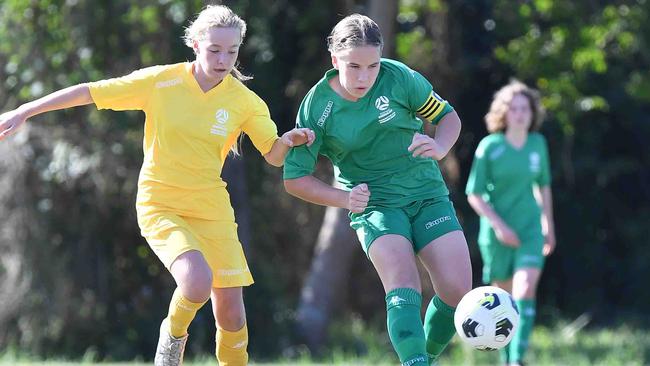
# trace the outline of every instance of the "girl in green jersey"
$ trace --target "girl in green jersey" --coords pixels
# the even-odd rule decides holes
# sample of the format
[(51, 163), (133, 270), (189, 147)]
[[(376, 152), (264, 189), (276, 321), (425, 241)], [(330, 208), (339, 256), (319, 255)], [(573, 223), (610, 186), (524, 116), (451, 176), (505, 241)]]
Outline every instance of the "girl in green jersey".
[[(297, 117), (297, 125), (314, 130), (315, 140), (311, 146), (292, 148), (285, 162), (284, 176), (286, 189), (289, 193), (312, 203), (343, 208), (350, 210), (351, 225), (356, 231), (366, 253), (378, 273), (386, 293), (387, 323), (391, 342), (402, 364), (410, 366), (428, 365), (438, 357), (455, 333), (453, 322), (455, 307), (471, 286), (471, 269), (466, 240), (457, 219), (437, 162), (447, 154), (459, 136), (461, 121), (451, 105), (434, 92), (430, 83), (421, 75), (400, 62), (381, 58), (383, 40), (377, 24), (366, 16), (355, 14), (342, 19), (333, 29), (328, 41), (333, 67), (310, 91), (304, 99)], [(346, 189), (337, 189), (312, 176), (318, 155), (325, 155), (335, 166), (338, 180)], [(420, 316), (421, 302), (421, 285), (416, 264), (418, 259), (423, 263), (430, 275), (436, 295), (427, 306), (424, 325)], [(436, 125), (435, 137), (431, 138), (423, 133), (423, 120)]]
[(503, 361), (511, 365), (520, 365), (527, 347), (535, 316), (535, 297), (537, 284), (544, 264), (544, 257), (554, 252), (555, 242), (548, 150), (544, 137), (535, 131), (541, 126), (543, 116), (538, 93), (520, 82), (514, 80), (496, 93), (489, 112), (485, 118), (490, 134), (479, 143), (466, 189), (469, 203), (482, 218), (478, 242), (484, 264), (482, 280), (511, 292), (518, 306), (521, 316), (520, 327), (509, 346), (501, 350)]

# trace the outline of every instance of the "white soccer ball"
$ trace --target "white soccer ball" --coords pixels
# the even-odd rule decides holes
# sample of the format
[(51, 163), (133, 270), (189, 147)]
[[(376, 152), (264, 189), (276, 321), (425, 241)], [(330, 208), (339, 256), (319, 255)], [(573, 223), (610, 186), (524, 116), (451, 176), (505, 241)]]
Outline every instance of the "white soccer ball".
[(483, 286), (474, 289), (467, 293), (458, 304), (454, 317), (454, 322), (456, 330), (461, 339), (467, 344), (478, 350), (491, 351), (500, 349), (508, 344), (517, 330), (519, 323), (519, 311), (511, 295), (505, 290), (492, 286)]

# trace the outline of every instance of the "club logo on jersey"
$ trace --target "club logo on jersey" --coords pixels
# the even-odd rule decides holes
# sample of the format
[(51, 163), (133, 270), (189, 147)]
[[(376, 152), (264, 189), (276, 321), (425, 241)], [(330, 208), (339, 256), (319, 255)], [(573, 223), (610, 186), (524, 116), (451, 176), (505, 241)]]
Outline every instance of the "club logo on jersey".
[(376, 108), (380, 111), (378, 119), (380, 124), (387, 122), (395, 117), (395, 112), (391, 109), (389, 105), (389, 98), (385, 96), (381, 96), (376, 99), (375, 104)]
[(332, 109), (333, 103), (330, 99), (327, 104), (321, 116), (317, 122), (317, 124), (319, 127), (323, 127), (326, 120), (330, 114)]
[(376, 108), (381, 111), (384, 111), (389, 108), (389, 99), (385, 96), (381, 96), (377, 98), (375, 104)]
[(228, 111), (224, 109), (219, 109), (215, 114), (216, 123), (212, 124), (210, 133), (215, 135), (226, 136), (228, 131), (225, 125), (229, 117)]
[(534, 173), (538, 173), (540, 170), (540, 157), (539, 153), (535, 152), (531, 152), (529, 156), (529, 163), (530, 163), (529, 167), (531, 172)]

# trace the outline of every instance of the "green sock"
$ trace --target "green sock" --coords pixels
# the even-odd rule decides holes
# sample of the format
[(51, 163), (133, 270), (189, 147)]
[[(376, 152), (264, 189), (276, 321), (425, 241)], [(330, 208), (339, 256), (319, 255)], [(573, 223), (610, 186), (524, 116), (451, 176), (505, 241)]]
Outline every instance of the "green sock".
[(455, 308), (450, 306), (442, 301), (436, 294), (430, 302), (425, 315), (424, 329), (426, 336), (426, 348), (430, 363), (438, 358), (451, 340), (455, 333), (454, 318)]
[(503, 364), (509, 364), (509, 358), (510, 342), (509, 344), (499, 350), (500, 359)]
[(408, 288), (400, 288), (389, 291), (385, 298), (387, 306), (387, 323), (390, 340), (403, 366), (428, 366), (425, 344), (425, 339), (422, 322), (420, 315), (422, 297), (416, 290)]
[(513, 363), (522, 361), (528, 348), (528, 343), (534, 324), (536, 309), (535, 298), (531, 299), (520, 299), (515, 301), (520, 313), (519, 329), (516, 331), (510, 344), (509, 357), (509, 361)]

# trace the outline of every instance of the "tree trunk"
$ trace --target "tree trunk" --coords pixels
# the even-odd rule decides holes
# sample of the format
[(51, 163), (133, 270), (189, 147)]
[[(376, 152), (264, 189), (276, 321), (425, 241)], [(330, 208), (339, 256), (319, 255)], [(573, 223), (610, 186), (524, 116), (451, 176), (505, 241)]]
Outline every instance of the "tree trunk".
[(354, 253), (359, 249), (354, 231), (350, 227), (346, 209), (327, 207), (322, 226), (317, 241), (310, 271), (301, 292), (300, 302), (297, 313), (297, 325), (299, 334), (309, 349), (314, 353), (319, 353), (327, 337), (327, 330), (333, 308), (342, 303), (347, 291), (341, 290), (346, 288), (345, 283), (347, 279)]
[(21, 131), (20, 135), (3, 142), (0, 146), (0, 176), (0, 219), (3, 224), (3, 228), (0, 232), (0, 292), (0, 328), (6, 331), (0, 331), (0, 344), (4, 344), (4, 338), (8, 333), (7, 322), (14, 318), (25, 301), (25, 297), (32, 283), (31, 271), (28, 267), (24, 244), (29, 234), (29, 228), (34, 222), (27, 191), (26, 177), (28, 173), (30, 160), (26, 159), (29, 152), (24, 142), (27, 131)]
[(384, 44), (384, 48), (383, 53), (384, 57), (394, 58), (395, 54), (395, 42), (396, 22), (398, 11), (398, 0), (368, 0), (368, 14), (378, 25), (382, 33)]

